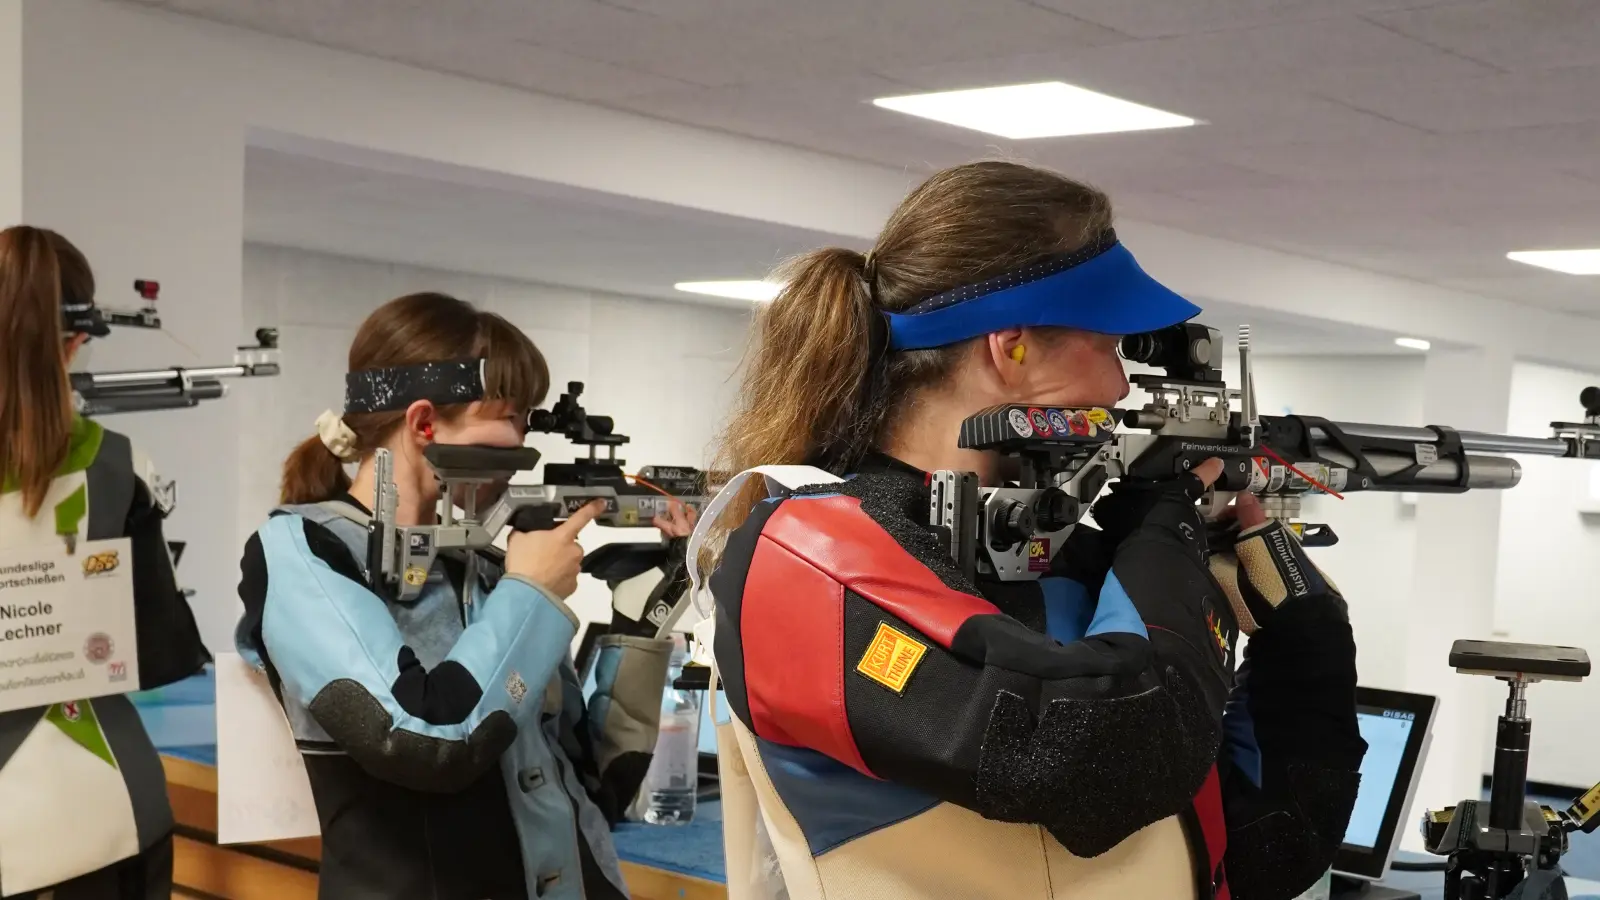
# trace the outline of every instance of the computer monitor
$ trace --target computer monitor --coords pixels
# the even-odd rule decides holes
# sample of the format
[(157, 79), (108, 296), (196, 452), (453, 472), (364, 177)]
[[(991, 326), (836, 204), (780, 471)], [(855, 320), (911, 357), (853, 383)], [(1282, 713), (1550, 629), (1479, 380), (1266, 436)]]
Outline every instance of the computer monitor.
[(1373, 881), (1383, 877), (1401, 840), (1401, 824), (1406, 820), (1431, 737), (1431, 726), (1438, 700), (1432, 696), (1357, 687), (1357, 715), (1360, 732), (1368, 747), (1360, 769), (1361, 783), (1351, 817), (1333, 867), (1335, 872), (1350, 878)]

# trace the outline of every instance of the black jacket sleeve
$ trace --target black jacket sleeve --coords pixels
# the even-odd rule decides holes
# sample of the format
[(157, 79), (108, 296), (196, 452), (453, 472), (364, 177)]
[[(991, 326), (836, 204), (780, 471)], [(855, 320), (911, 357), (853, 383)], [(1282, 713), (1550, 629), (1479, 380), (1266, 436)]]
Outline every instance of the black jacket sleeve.
[(144, 480), (134, 477), (135, 486), (124, 533), (130, 540), (133, 563), (136, 638), (139, 648), (140, 688), (147, 690), (177, 682), (200, 671), (212, 659), (199, 635), (193, 613), (176, 580), (172, 557), (163, 532), (163, 515)]
[(1359, 733), (1355, 709), (1356, 669), (1353, 633), (1341, 605), (1321, 596), (1291, 601), (1275, 611), (1270, 623), (1252, 636), (1225, 717), (1226, 743), (1222, 771), (1228, 842), (1225, 863), (1233, 896), (1241, 900), (1287, 900), (1301, 893), (1330, 866), (1343, 839), (1359, 786), (1359, 768), (1366, 746)]
[[(1163, 536), (1154, 536), (1117, 563), (1135, 573), (1132, 591), (1113, 575), (1101, 591), (1097, 612), (1084, 639), (1061, 644), (1001, 613), (952, 570), (927, 533), (896, 516), (897, 504), (863, 476), (835, 487), (834, 496), (800, 497), (761, 505), (731, 538), (711, 585), (717, 602), (716, 655), (732, 712), (761, 739), (816, 750), (868, 774), (974, 810), (993, 820), (1041, 824), (1076, 856), (1104, 853), (1139, 829), (1187, 809), (1217, 757), (1222, 700), (1221, 665), (1206, 656), (1207, 633), (1190, 604), (1188, 573), (1203, 584), (1207, 574)], [(1160, 622), (1174, 643), (1168, 652), (1155, 644), (1169, 641), (1143, 622)], [(1176, 581), (1160, 581), (1171, 572), (1186, 573)]]

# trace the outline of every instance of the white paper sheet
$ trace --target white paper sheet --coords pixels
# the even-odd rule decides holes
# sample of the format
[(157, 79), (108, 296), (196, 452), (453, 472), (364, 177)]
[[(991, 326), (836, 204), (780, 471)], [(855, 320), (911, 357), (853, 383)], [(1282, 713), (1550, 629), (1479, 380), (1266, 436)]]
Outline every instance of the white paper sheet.
[(266, 677), (235, 653), (219, 653), (216, 658), (218, 783), (218, 844), (248, 843), (319, 836), (320, 828), (304, 764), (288, 723)]

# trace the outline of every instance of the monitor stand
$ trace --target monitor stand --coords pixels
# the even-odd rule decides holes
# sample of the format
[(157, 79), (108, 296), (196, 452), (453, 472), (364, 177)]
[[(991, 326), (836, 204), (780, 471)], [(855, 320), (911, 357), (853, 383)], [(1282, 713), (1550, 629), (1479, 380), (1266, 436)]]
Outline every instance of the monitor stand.
[(1330, 900), (1420, 900), (1420, 893), (1396, 889), (1365, 881), (1334, 874), (1332, 878)]

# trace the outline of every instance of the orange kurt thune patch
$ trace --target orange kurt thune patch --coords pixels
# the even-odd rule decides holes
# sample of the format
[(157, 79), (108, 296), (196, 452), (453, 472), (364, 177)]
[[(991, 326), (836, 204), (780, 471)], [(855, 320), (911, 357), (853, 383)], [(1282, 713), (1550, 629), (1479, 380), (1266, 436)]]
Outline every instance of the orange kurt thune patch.
[(926, 645), (880, 621), (876, 634), (856, 667), (857, 672), (899, 694), (903, 693), (907, 683), (928, 649)]

